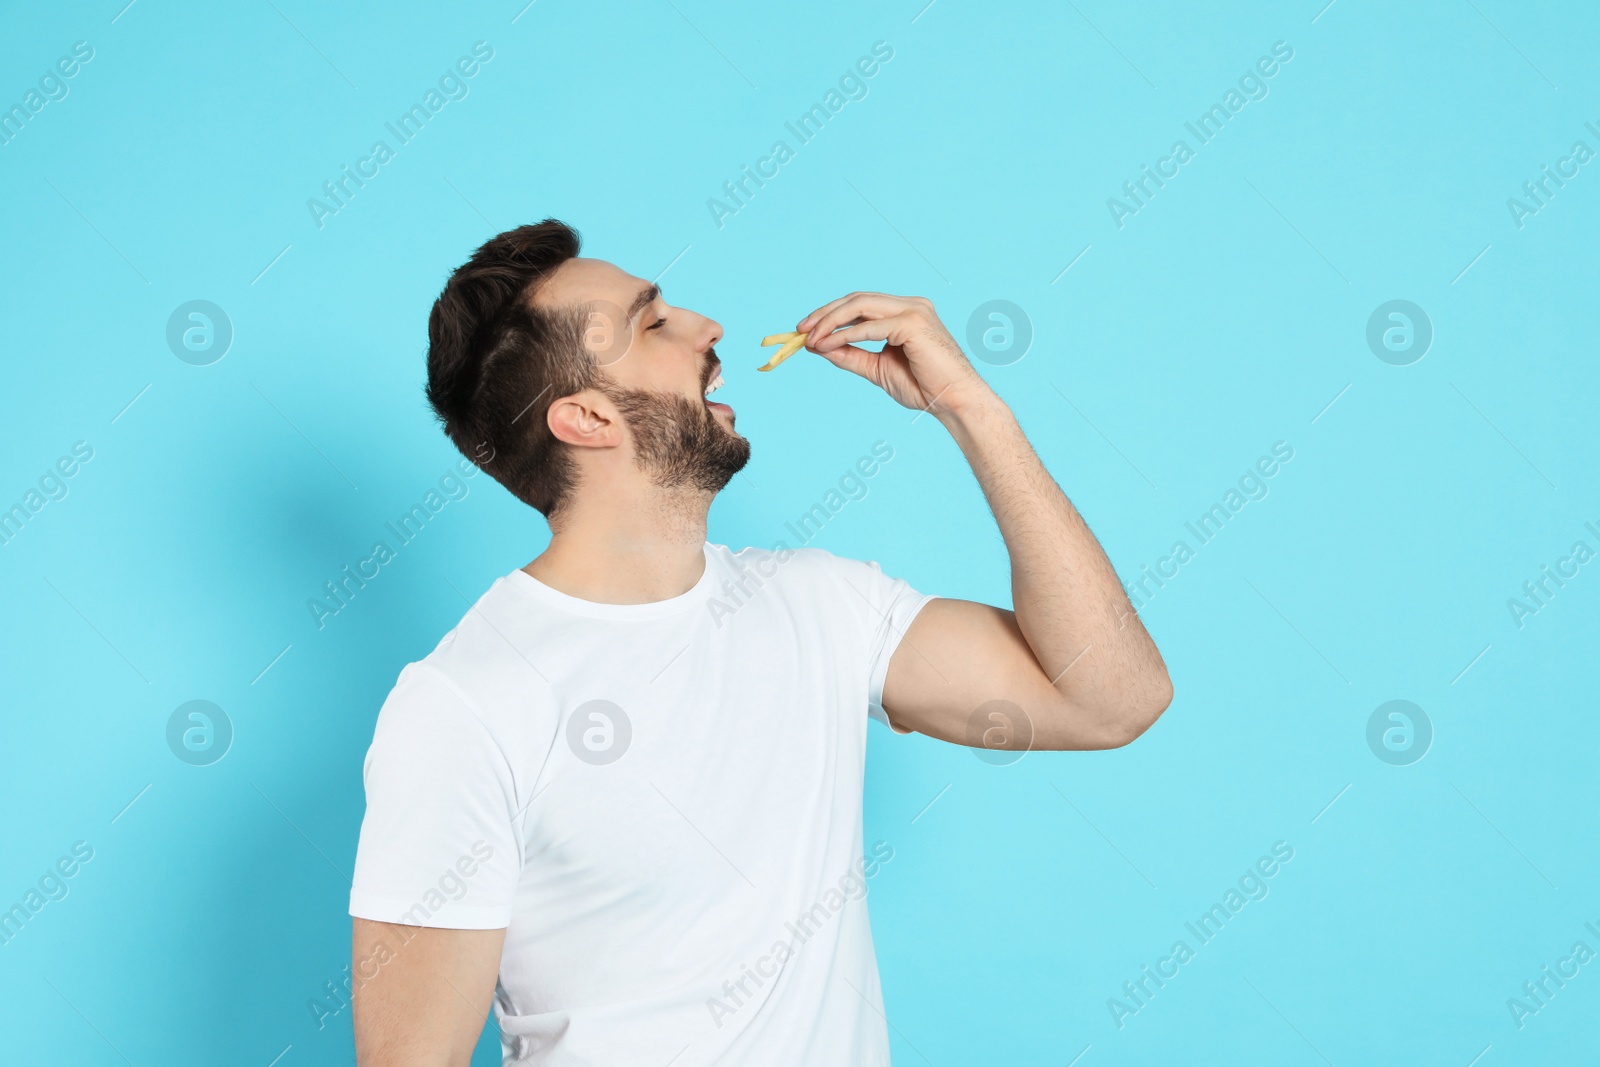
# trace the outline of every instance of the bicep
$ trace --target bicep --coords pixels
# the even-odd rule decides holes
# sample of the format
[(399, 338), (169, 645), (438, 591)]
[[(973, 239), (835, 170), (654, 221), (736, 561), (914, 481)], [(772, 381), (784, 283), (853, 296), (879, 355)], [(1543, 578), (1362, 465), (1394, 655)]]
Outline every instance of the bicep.
[(929, 602), (917, 615), (892, 655), (884, 686), (883, 709), (894, 725), (957, 744), (1000, 749), (1079, 749), (1104, 747), (1086, 732), (1076, 730), (1063, 698), (1043, 671), (1011, 611), (982, 603), (939, 597)]
[(420, 927), (354, 918), (352, 951), (353, 1011), (358, 1067), (466, 1067), (482, 1031), (496, 984), (505, 929), (454, 929)]

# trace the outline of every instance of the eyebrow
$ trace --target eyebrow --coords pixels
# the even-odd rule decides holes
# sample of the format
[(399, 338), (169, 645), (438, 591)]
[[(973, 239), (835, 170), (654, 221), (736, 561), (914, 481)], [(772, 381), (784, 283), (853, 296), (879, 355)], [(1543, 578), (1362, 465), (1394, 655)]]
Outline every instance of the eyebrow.
[(638, 313), (661, 296), (661, 290), (658, 285), (652, 284), (637, 295), (628, 309), (625, 320), (630, 324)]

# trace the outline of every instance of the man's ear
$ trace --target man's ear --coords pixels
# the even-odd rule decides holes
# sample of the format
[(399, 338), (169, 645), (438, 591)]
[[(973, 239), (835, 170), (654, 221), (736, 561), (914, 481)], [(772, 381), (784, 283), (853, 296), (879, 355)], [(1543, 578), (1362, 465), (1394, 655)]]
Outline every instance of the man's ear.
[(592, 390), (585, 390), (552, 402), (547, 413), (547, 426), (558, 440), (577, 447), (614, 447), (623, 443), (618, 413), (600, 394)]

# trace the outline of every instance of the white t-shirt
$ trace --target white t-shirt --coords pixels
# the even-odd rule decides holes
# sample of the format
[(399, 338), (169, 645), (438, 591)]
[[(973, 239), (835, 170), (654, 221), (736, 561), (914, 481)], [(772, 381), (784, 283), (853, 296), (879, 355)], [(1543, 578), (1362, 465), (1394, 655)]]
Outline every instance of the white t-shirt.
[(894, 857), (892, 841), (863, 849), (862, 792), (868, 715), (888, 723), (880, 703), (889, 660), (917, 612), (930, 598), (870, 564), (812, 548), (738, 551), (707, 542), (704, 572), (692, 589), (668, 600), (636, 605), (599, 604), (560, 593), (519, 569), (497, 580), (426, 658), (405, 666), (382, 708), (364, 766), (366, 799), (349, 908), (351, 915), (405, 925), (506, 931), (495, 1004), (505, 1063), (556, 1065), (888, 1065), (889, 1047), (865, 898), (870, 878)]

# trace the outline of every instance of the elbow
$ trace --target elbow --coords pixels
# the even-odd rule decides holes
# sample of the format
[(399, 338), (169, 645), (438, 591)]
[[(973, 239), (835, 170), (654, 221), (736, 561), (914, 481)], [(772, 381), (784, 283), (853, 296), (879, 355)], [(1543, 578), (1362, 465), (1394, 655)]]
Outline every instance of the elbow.
[(1174, 689), (1170, 676), (1163, 667), (1158, 673), (1158, 677), (1153, 680), (1150, 697), (1145, 707), (1147, 718), (1145, 729), (1164, 713), (1171, 704), (1174, 696)]
[(1139, 699), (1133, 701), (1127, 721), (1126, 737), (1117, 747), (1131, 743), (1144, 733), (1169, 708), (1174, 696), (1174, 687), (1167, 672), (1163, 666), (1147, 684)]
[(1158, 673), (1101, 718), (1097, 729), (1093, 731), (1092, 742), (1088, 747), (1098, 751), (1125, 747), (1141, 737), (1169, 707), (1174, 695), (1173, 685), (1166, 671), (1162, 668)]
[(1048, 706), (1048, 713), (1031, 719), (1034, 726), (1032, 749), (1051, 751), (1090, 751), (1122, 748), (1137, 740), (1169, 708), (1174, 696), (1173, 684), (1164, 666), (1157, 665), (1156, 669), (1121, 687), (1114, 693), (1068, 695), (1054, 692), (1037, 706)]

